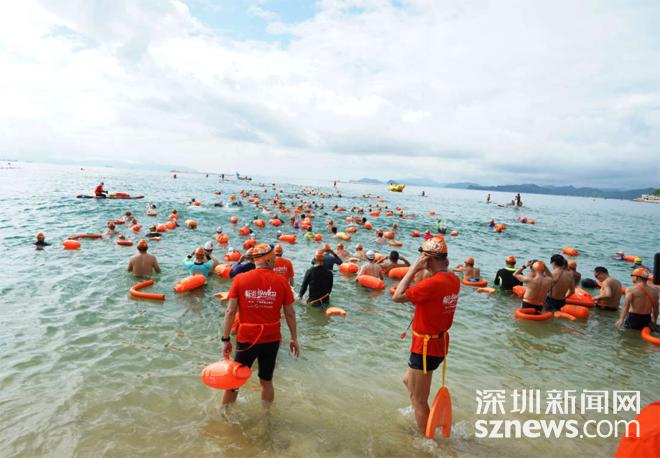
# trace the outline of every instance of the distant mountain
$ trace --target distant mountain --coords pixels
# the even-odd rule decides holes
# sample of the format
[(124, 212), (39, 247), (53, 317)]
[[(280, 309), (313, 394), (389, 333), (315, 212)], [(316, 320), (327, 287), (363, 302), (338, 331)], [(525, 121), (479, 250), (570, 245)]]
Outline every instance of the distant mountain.
[(608, 189), (605, 190), (596, 188), (585, 187), (577, 188), (573, 186), (541, 186), (534, 184), (488, 186), (473, 184), (465, 189), (499, 192), (538, 194), (589, 197), (630, 200), (643, 194), (650, 194), (654, 192), (656, 188), (648, 188), (628, 190)]
[(369, 184), (385, 184), (384, 182), (379, 180), (368, 178), (362, 178), (358, 180), (353, 180), (349, 181), (350, 183)]

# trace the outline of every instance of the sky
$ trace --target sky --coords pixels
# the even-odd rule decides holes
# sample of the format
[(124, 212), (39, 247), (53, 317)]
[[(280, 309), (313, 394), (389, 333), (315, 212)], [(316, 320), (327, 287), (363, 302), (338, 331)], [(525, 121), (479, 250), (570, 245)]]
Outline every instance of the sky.
[(432, 0), (187, 0), (23, 0), (0, 5), (0, 157), (34, 160), (58, 160), (180, 164), (203, 171), (318, 179), (398, 178), (425, 177), (440, 182), (470, 181), (485, 184), (537, 183), (542, 184), (634, 188), (660, 185), (660, 1)]

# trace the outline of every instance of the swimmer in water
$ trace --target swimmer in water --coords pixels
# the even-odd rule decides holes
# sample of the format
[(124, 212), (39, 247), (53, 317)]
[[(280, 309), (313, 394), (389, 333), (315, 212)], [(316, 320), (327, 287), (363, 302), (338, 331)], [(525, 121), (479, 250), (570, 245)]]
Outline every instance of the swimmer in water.
[[(531, 260), (522, 266), (514, 273), (514, 277), (526, 286), (525, 292), (522, 301), (521, 308), (534, 308), (538, 314), (543, 310), (545, 299), (552, 286), (553, 282), (551, 276), (546, 275), (547, 269), (543, 261)], [(521, 273), (528, 267), (531, 267), (531, 275), (527, 276)]]
[(355, 251), (352, 256), (350, 260), (352, 262), (358, 262), (366, 259), (366, 257), (363, 245), (360, 243), (358, 243), (355, 248)]
[(594, 306), (601, 310), (614, 311), (618, 309), (621, 297), (621, 290), (622, 286), (620, 282), (614, 278), (610, 276), (608, 271), (605, 267), (599, 266), (594, 269), (594, 276), (601, 285), (600, 294), (594, 297)]
[(203, 247), (197, 247), (194, 252), (194, 260), (192, 255), (188, 255), (186, 259), (183, 260), (182, 265), (187, 268), (190, 275), (201, 274), (207, 277), (213, 266), (213, 261), (207, 256), (206, 252)]
[(50, 246), (51, 244), (46, 242), (45, 240), (45, 236), (43, 232), (40, 232), (36, 234), (36, 240), (34, 244), (38, 250), (42, 249), (46, 246)]
[(135, 255), (130, 258), (127, 269), (128, 272), (133, 272), (135, 276), (143, 278), (149, 278), (152, 274), (153, 271), (160, 274), (161, 269), (158, 263), (156, 256), (147, 253), (148, 247), (146, 240), (140, 240), (137, 245), (138, 254)]
[(376, 233), (376, 237), (375, 242), (378, 244), (384, 244), (386, 243), (386, 239), (385, 239), (383, 230), (378, 229)]
[(400, 255), (398, 251), (394, 250), (389, 253), (388, 258), (384, 258), (377, 262), (380, 265), (384, 275), (388, 274), (391, 269), (398, 267), (409, 267), (410, 263), (407, 259)]
[(582, 274), (577, 271), (577, 262), (575, 261), (568, 261), (568, 268), (572, 275), (573, 275), (575, 284), (576, 286), (580, 284), (581, 279), (581, 275)]
[(615, 328), (619, 329), (622, 325), (628, 329), (640, 330), (647, 326), (652, 326), (654, 329), (658, 316), (658, 305), (659, 295), (658, 290), (648, 285), (649, 271), (643, 268), (639, 268), (632, 271), (631, 278), (634, 285), (628, 288), (625, 293), (624, 306), (619, 319), (615, 324)]
[(346, 249), (345, 251), (344, 244), (340, 242), (336, 244), (336, 249), (335, 253), (343, 260), (347, 260), (350, 258), (350, 254)]
[(207, 241), (204, 246), (205, 254), (206, 252), (207, 259), (209, 259), (213, 262), (213, 266), (212, 269), (215, 269), (216, 266), (220, 264), (220, 263), (217, 259), (213, 257), (213, 254), (214, 246), (212, 241)]
[(548, 270), (545, 274), (550, 274), (553, 282), (545, 301), (545, 309), (549, 311), (559, 311), (566, 303), (566, 298), (575, 293), (575, 284), (573, 275), (568, 269), (566, 260), (561, 254), (556, 254), (551, 257), (551, 264), (554, 268), (552, 272)]
[(475, 261), (473, 257), (468, 257), (464, 263), (455, 267), (453, 270), (455, 272), (461, 272), (463, 275), (463, 279), (469, 282), (475, 282), (480, 280), (480, 269), (475, 267), (474, 268)]
[(371, 250), (366, 252), (366, 263), (362, 265), (355, 280), (356, 282), (358, 277), (362, 275), (366, 275), (381, 279), (383, 278), (383, 272), (381, 266), (375, 262), (375, 252)]
[(111, 221), (107, 223), (107, 230), (104, 232), (103, 237), (106, 238), (111, 238), (118, 234), (116, 232), (116, 227), (114, 222)]
[(150, 232), (145, 235), (148, 238), (157, 237), (159, 237), (163, 234), (157, 231), (157, 227), (158, 226), (154, 225), (149, 228), (149, 230)]

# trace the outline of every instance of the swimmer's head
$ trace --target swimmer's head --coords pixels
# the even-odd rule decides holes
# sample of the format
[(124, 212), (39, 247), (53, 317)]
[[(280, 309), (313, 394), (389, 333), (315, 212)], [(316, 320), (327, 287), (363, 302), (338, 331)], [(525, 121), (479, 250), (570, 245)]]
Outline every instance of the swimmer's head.
[(130, 211), (126, 211), (125, 213), (125, 217), (126, 216), (130, 217), (132, 214)]
[(634, 260), (634, 264), (641, 265), (642, 263), (642, 259), (640, 257), (636, 257)]
[(384, 232), (382, 229), (379, 229), (379, 231), (378, 229), (376, 233), (378, 237), (383, 236)]
[(196, 258), (199, 259), (205, 259), (206, 255), (206, 253), (203, 247), (202, 248), (201, 246), (196, 248), (194, 253)]
[(148, 249), (148, 244), (146, 240), (142, 239), (138, 242), (138, 243), (136, 247), (138, 251), (143, 253), (147, 251)]
[(39, 241), (43, 241), (45, 239), (45, 235), (41, 232), (38, 232), (36, 235), (36, 239)]
[(641, 268), (637, 268), (632, 271), (631, 276), (632, 278), (633, 276), (633, 281), (635, 281), (635, 279), (642, 279), (645, 283), (649, 278), (649, 273), (647, 269)]
[(512, 266), (516, 264), (517, 260), (514, 255), (511, 255), (506, 258), (506, 262), (507, 264)]
[(323, 247), (323, 251), (325, 252), (329, 252), (331, 251), (331, 247), (329, 243), (325, 243)]
[(541, 261), (537, 261), (533, 263), (531, 267), (533, 271), (537, 272), (541, 272), (545, 271), (545, 264)]
[(400, 256), (398, 251), (394, 250), (392, 252), (391, 250), (389, 257), (390, 261), (394, 262), (396, 263), (399, 259)]
[(609, 274), (608, 270), (604, 267), (600, 266), (598, 266), (594, 268), (594, 275), (597, 279), (600, 275), (607, 275)]
[(342, 249), (344, 248), (344, 244), (342, 242), (338, 242), (340, 243), (337, 243), (337, 249)]
[(115, 228), (116, 227), (114, 222), (108, 222), (107, 226), (109, 229), (114, 230)]
[(363, 250), (363, 245), (360, 243), (359, 242), (356, 246), (356, 251), (360, 251)]
[(465, 264), (467, 265), (474, 266), (475, 262), (474, 258), (470, 257), (469, 257), (465, 260)]
[(318, 264), (322, 264), (324, 260), (324, 254), (322, 250), (318, 250), (315, 252), (314, 261)]
[(372, 261), (376, 260), (375, 259), (375, 253), (373, 250), (369, 250), (366, 252), (366, 256), (367, 260)]
[(568, 261), (567, 263), (567, 267), (572, 270), (576, 270), (577, 268), (577, 263), (574, 261)]
[(158, 226), (154, 225), (149, 228), (150, 232), (157, 232), (157, 227)]
[(566, 266), (567, 261), (566, 260), (563, 255), (557, 254), (553, 254), (555, 255), (552, 255), (550, 260), (552, 265), (553, 264), (557, 266), (557, 267), (561, 267)]
[(172, 209), (172, 214), (177, 214), (177, 209)]
[(204, 250), (209, 253), (213, 251), (214, 247), (213, 246), (213, 242), (211, 241), (207, 241), (204, 246)]
[(271, 268), (275, 265), (274, 264), (275, 255), (274, 246), (269, 244), (263, 243), (259, 243), (250, 250), (252, 259), (254, 260), (255, 264), (262, 267)]
[(222, 226), (218, 226), (216, 229), (216, 233), (219, 234), (223, 233), (223, 229)]
[(283, 250), (281, 244), (276, 244), (274, 248), (274, 249), (276, 256), (280, 256), (280, 258), (283, 254)]

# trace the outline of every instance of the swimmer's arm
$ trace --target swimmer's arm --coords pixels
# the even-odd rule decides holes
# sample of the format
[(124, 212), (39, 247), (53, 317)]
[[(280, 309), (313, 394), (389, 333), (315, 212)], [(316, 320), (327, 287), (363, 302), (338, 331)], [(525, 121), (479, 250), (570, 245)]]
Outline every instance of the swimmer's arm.
[(357, 277), (358, 277), (364, 274), (364, 273), (366, 266), (367, 265), (363, 265), (358, 272), (358, 273), (354, 281), (358, 282)]
[(405, 267), (409, 267), (411, 265), (409, 261), (405, 258), (401, 256), (398, 258), (403, 262)]
[(228, 303), (227, 310), (226, 308), (223, 327), (223, 338), (229, 338), (230, 336), (231, 329), (233, 325), (238, 308), (238, 298), (231, 298)]
[(297, 341), (297, 331), (295, 311), (291, 304), (284, 306), (284, 313), (288, 328), (291, 336), (290, 340), (291, 340), (289, 347), (294, 356), (297, 357), (300, 351)]
[(630, 309), (631, 304), (633, 295), (631, 291), (627, 291), (625, 295), (624, 305), (622, 310), (618, 321), (614, 325), (616, 329), (619, 329), (623, 323), (624, 320), (626, 316)]
[(423, 253), (408, 270), (397, 287), (392, 298), (393, 302), (402, 303), (407, 302), (408, 299), (405, 293), (413, 279), (416, 273), (423, 268), (426, 263), (427, 255), (426, 257)]
[(306, 292), (310, 281), (311, 274), (309, 270), (305, 273), (305, 274), (299, 293), (299, 298), (302, 299)]
[(156, 273), (161, 273), (161, 269), (157, 260), (158, 259), (154, 259), (154, 266), (153, 266)]
[(609, 282), (606, 283), (601, 286), (601, 293), (594, 298), (594, 301), (599, 301), (603, 299), (611, 298), (612, 296), (612, 292), (611, 287)]
[(566, 293), (565, 297), (569, 297), (575, 294), (576, 288), (574, 280), (569, 287)]
[(132, 259), (129, 259), (127, 270), (128, 272), (132, 272), (133, 270), (133, 268)]

